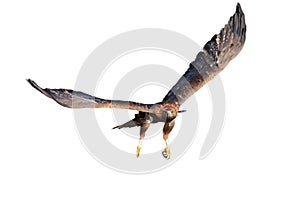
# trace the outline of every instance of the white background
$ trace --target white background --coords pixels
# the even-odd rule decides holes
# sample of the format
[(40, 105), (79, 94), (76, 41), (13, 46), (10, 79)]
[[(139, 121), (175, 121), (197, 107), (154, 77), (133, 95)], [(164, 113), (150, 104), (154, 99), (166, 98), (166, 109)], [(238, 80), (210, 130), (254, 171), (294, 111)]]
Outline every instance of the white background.
[[(90, 156), (82, 145), (76, 133), (72, 111), (59, 106), (32, 89), (24, 79), (31, 78), (46, 87), (56, 87), (73, 88), (79, 70), (86, 57), (100, 44), (114, 35), (134, 29), (151, 27), (174, 30), (187, 36), (202, 45), (226, 23), (229, 17), (234, 13), (236, 1), (157, 1), (153, 0), (149, 2), (135, 1), (111, 1), (107, 3), (96, 1), (52, 1), (46, 4), (39, 1), (9, 1), (0, 3), (0, 35), (1, 97), (0, 168), (0, 199), (167, 199), (299, 199), (300, 170), (299, 87), (299, 8), (297, 1), (240, 1), (245, 14), (248, 27), (246, 44), (243, 50), (221, 75), (226, 92), (226, 120), (221, 138), (213, 152), (205, 160), (197, 160), (204, 136), (199, 136), (184, 157), (167, 169), (149, 175), (131, 175), (118, 173), (101, 165)], [(196, 94), (199, 100), (205, 93), (200, 92)]]

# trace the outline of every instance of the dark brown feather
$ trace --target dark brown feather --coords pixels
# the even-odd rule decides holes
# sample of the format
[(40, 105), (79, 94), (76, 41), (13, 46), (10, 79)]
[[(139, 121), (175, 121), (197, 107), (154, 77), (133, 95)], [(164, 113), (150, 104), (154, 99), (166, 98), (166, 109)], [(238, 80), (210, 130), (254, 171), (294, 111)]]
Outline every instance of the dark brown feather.
[(235, 13), (229, 20), (225, 27), (221, 30), (219, 34), (213, 36), (211, 40), (205, 44), (203, 51), (199, 52), (195, 60), (191, 63), (189, 68), (185, 73), (171, 89), (165, 97), (164, 96), (163, 102), (172, 102), (180, 106), (191, 96), (204, 85), (210, 80), (214, 78), (217, 74), (223, 70), (229, 62), (231, 60), (240, 52), (244, 44), (246, 37), (246, 30), (245, 17), (240, 5), (241, 4), (237, 4)]
[(112, 108), (125, 109), (136, 110), (145, 112), (149, 112), (149, 109), (154, 106), (151, 104), (144, 104), (130, 101), (110, 100), (102, 99), (82, 92), (65, 89), (52, 89), (46, 88), (44, 89), (39, 86), (33, 81), (29, 79), (27, 81), (36, 89), (41, 92), (41, 93), (54, 100), (61, 105), (65, 107), (72, 108)]

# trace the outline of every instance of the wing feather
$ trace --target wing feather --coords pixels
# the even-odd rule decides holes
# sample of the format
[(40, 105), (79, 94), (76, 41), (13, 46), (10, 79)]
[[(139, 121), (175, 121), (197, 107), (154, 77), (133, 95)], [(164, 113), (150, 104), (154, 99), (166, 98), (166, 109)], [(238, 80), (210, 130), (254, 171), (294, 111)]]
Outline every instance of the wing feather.
[(188, 69), (185, 73), (171, 89), (165, 97), (164, 96), (163, 102), (170, 102), (175, 103), (179, 106), (183, 103), (198, 90), (210, 80), (216, 76), (220, 72), (224, 69), (229, 62), (231, 60), (240, 52), (245, 42), (246, 36), (246, 30), (245, 17), (243, 12), (239, 3), (238, 3), (236, 7), (236, 11), (233, 16), (229, 19), (228, 23), (221, 29), (220, 33), (213, 36), (212, 39), (205, 44), (203, 51), (199, 52), (195, 60), (190, 65)]
[(99, 98), (79, 91), (75, 91), (66, 89), (52, 89), (46, 88), (44, 89), (37, 85), (33, 80), (29, 79), (27, 81), (36, 89), (46, 96), (52, 99), (62, 106), (70, 108), (112, 108), (125, 109), (136, 110), (144, 112), (149, 112), (149, 109), (154, 105), (150, 104), (144, 104), (130, 101), (108, 100)]

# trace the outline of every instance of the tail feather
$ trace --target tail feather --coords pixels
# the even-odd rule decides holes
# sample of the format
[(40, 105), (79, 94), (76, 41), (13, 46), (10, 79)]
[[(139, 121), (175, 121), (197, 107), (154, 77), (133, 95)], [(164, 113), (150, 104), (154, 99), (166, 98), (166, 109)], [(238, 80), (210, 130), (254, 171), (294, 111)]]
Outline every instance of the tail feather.
[(137, 126), (138, 126), (136, 122), (133, 120), (131, 120), (121, 125), (116, 126), (111, 129), (118, 129), (127, 128), (131, 128)]

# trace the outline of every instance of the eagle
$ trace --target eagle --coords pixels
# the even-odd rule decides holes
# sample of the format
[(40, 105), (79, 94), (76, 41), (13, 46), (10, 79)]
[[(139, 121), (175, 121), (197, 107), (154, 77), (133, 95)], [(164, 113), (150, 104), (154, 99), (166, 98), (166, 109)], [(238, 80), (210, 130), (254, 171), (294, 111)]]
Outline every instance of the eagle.
[(139, 157), (142, 146), (142, 142), (145, 136), (147, 130), (152, 123), (164, 122), (163, 137), (166, 146), (161, 154), (168, 160), (171, 154), (168, 141), (169, 135), (175, 124), (175, 120), (178, 114), (183, 111), (179, 110), (180, 106), (190, 97), (210, 80), (211, 80), (226, 67), (229, 62), (242, 50), (246, 37), (246, 31), (245, 16), (239, 3), (237, 3), (236, 10), (233, 16), (231, 16), (227, 24), (220, 30), (219, 34), (216, 34), (204, 45), (203, 50), (199, 52), (194, 61), (190, 63), (188, 69), (160, 102), (152, 104), (146, 104), (132, 101), (112, 100), (104, 99), (93, 96), (80, 91), (76, 91), (68, 89), (56, 89), (42, 88), (36, 84), (33, 80), (27, 79), (30, 85), (46, 96), (52, 99), (62, 106), (70, 108), (103, 108), (126, 109), (139, 111), (133, 119), (123, 124), (117, 126), (112, 129), (118, 129), (136, 127), (140, 127), (140, 136), (136, 151), (136, 156)]

